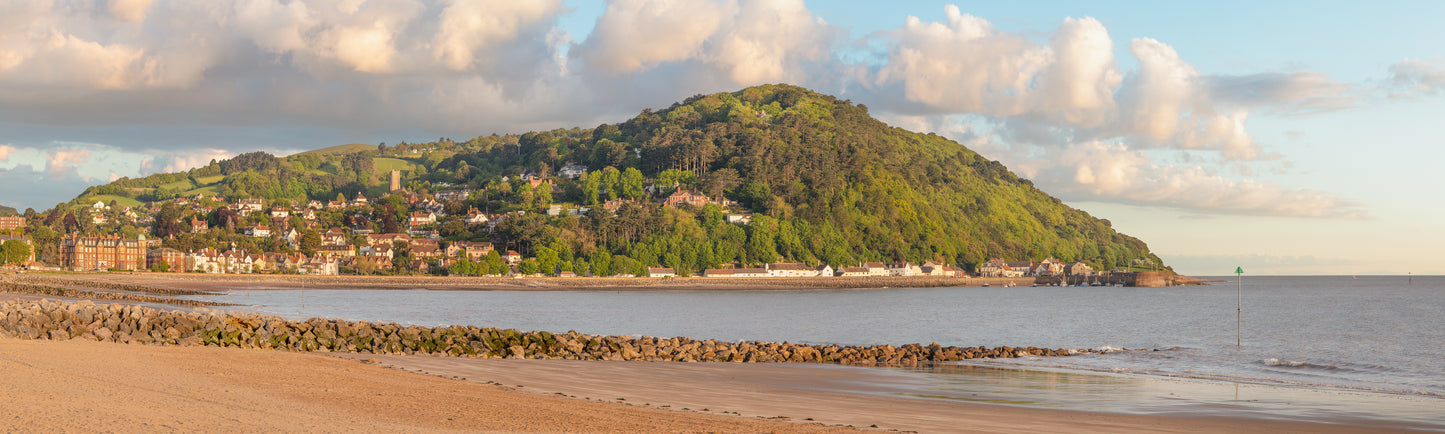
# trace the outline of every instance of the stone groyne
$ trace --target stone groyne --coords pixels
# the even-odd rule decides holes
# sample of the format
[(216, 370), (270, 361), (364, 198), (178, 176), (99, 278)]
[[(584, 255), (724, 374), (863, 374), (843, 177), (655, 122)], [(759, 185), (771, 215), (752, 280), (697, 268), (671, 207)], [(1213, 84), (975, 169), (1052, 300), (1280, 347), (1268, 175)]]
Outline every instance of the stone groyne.
[(106, 292), (100, 292), (81, 290), (43, 284), (36, 284), (0, 279), (0, 292), (4, 292), (45, 296), (73, 298), (98, 299), (146, 303), (167, 304), (185, 306), (235, 306), (235, 304), (194, 300), (190, 300), (134, 294)]
[(7, 279), (17, 282), (54, 287), (99, 289), (109, 291), (120, 291), (172, 296), (199, 295), (216, 295), (221, 293), (216, 291), (207, 291), (187, 289), (167, 288), (153, 286), (86, 279), (69, 279), (52, 276), (34, 275), (22, 275)]
[(0, 305), (0, 336), (24, 339), (80, 339), (124, 343), (194, 346), (201, 345), (303, 351), (438, 355), (459, 357), (706, 362), (766, 362), (831, 363), (880, 366), (911, 366), (978, 358), (1000, 358), (1030, 356), (1064, 356), (1086, 351), (1024, 347), (959, 347), (921, 344), (868, 346), (817, 345), (768, 342), (725, 342), (678, 337), (672, 338), (585, 335), (574, 331), (566, 333), (532, 332), (470, 326), (427, 327), (314, 318), (302, 322), (257, 314), (209, 313), (154, 309), (144, 306), (41, 300), (37, 301), (13, 301)]

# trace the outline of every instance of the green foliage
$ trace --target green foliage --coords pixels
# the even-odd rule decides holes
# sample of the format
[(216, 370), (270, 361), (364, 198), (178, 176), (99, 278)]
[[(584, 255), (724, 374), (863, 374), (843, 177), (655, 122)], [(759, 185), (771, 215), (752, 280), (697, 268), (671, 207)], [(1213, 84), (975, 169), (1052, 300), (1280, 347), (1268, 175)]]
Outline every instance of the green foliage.
[(31, 253), (31, 249), (29, 245), (19, 240), (12, 239), (0, 244), (0, 263), (9, 264), (17, 264), (23, 262), (28, 259)]
[[(439, 226), (449, 240), (486, 240), (515, 249), (534, 259), (529, 266), (550, 274), (561, 269), (596, 275), (641, 274), (647, 266), (670, 265), (683, 276), (726, 264), (788, 261), (839, 266), (865, 261), (937, 261), (971, 267), (991, 258), (1084, 261), (1101, 270), (1130, 265), (1137, 260), (1159, 261), (1142, 241), (1114, 231), (1108, 222), (1062, 204), (1003, 166), (945, 138), (890, 127), (870, 117), (865, 107), (790, 85), (762, 85), (730, 93), (695, 96), (661, 111), (645, 110), (621, 124), (478, 137), (458, 142), (443, 138), (426, 144), (350, 145), (278, 158), (255, 152), (185, 172), (122, 180), (90, 189), (81, 197), (136, 206), (135, 198), (162, 198), (199, 193), (277, 199), (352, 197), (359, 191), (377, 199), (376, 175), (395, 168), (403, 172), (405, 185), (423, 188), (443, 182), (475, 190), (470, 198), (447, 206), (461, 210), (473, 207), (487, 212), (528, 211), (508, 218), (492, 233), (448, 221)], [(674, 184), (738, 202), (729, 211), (713, 206), (683, 210), (662, 207), (642, 189), (650, 180), (666, 194)], [(597, 168), (577, 180), (556, 180), (566, 193), (553, 197), (549, 188), (533, 188), (515, 175), (534, 171), (544, 176), (569, 161)], [(391, 231), (410, 209), (397, 201), (372, 207), (377, 229)], [(501, 274), (507, 269), (498, 257), (450, 266), (453, 274)], [(538, 212), (551, 203), (573, 203), (594, 209), (585, 216), (548, 217)], [(91, 230), (85, 210), (52, 225), (60, 229)], [(727, 223), (726, 214), (752, 214), (750, 225)], [(601, 210), (608, 199), (632, 199), (612, 213)]]

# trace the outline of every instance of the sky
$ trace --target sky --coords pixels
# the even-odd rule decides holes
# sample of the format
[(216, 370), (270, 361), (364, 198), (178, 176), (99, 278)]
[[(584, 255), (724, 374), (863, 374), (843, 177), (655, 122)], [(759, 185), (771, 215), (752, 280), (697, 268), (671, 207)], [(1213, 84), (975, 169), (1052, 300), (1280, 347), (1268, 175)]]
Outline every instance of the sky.
[(1012, 2), (728, 0), (452, 0), (216, 0), (203, 2), (156, 0), (0, 1), (0, 205), (44, 210), (72, 199), (86, 187), (115, 179), (184, 170), (257, 149), (281, 155), (347, 143), (417, 142), (621, 122), (646, 108), (661, 109), (687, 97), (767, 83), (795, 84), (867, 105), (876, 118), (905, 129), (941, 134), (1004, 164), (1043, 190), (1144, 241), (1178, 272), (1195, 275), (1227, 275), (1240, 266), (1249, 274), (1445, 274), (1445, 264), (1431, 255), (1445, 244), (1444, 214), (1445, 152), (1437, 125), (1445, 116), (1444, 2), (1413, 1)]

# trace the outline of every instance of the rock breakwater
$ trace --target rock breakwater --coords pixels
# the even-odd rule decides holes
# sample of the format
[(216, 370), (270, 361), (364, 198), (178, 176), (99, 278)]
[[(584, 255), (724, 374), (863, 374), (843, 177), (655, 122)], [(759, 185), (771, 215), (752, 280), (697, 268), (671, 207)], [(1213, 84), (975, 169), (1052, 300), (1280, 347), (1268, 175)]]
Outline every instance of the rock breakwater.
[(866, 346), (817, 345), (768, 342), (726, 342), (679, 337), (671, 338), (587, 335), (573, 331), (568, 333), (532, 332), (471, 326), (427, 327), (314, 318), (299, 322), (262, 314), (206, 313), (155, 309), (144, 306), (41, 300), (37, 301), (13, 301), (0, 305), (0, 336), (27, 339), (86, 339), (109, 342), (191, 346), (200, 345), (304, 351), (439, 355), (460, 357), (638, 361), (835, 363), (852, 365), (907, 366), (981, 358), (1072, 355), (1080, 351), (1029, 347), (959, 347), (921, 344)]
[(4, 292), (59, 297), (96, 299), (189, 306), (233, 306), (235, 304), (194, 300), (178, 299), (135, 294), (87, 291), (43, 284), (36, 284), (5, 280), (0, 280), (0, 292)]

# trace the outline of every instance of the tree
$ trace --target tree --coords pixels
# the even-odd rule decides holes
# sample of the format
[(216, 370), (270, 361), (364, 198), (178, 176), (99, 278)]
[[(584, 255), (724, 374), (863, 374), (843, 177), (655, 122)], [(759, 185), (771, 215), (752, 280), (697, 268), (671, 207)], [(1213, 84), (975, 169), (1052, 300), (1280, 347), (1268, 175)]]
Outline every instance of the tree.
[(537, 260), (533, 258), (529, 258), (522, 261), (518, 266), (518, 273), (525, 275), (530, 275), (538, 273), (540, 269), (540, 267)]
[(9, 264), (18, 264), (27, 260), (31, 253), (31, 249), (29, 245), (19, 240), (12, 239), (0, 244), (0, 263)]
[(154, 234), (160, 238), (167, 238), (175, 236), (185, 232), (180, 225), (181, 210), (172, 202), (166, 202), (154, 218)]
[(301, 253), (309, 256), (314, 255), (316, 250), (320, 247), (322, 241), (320, 235), (314, 230), (308, 230), (302, 234), (298, 247)]
[(638, 169), (629, 167), (622, 174), (619, 181), (622, 197), (635, 200), (643, 198), (644, 193), (644, 178), (642, 174)]

